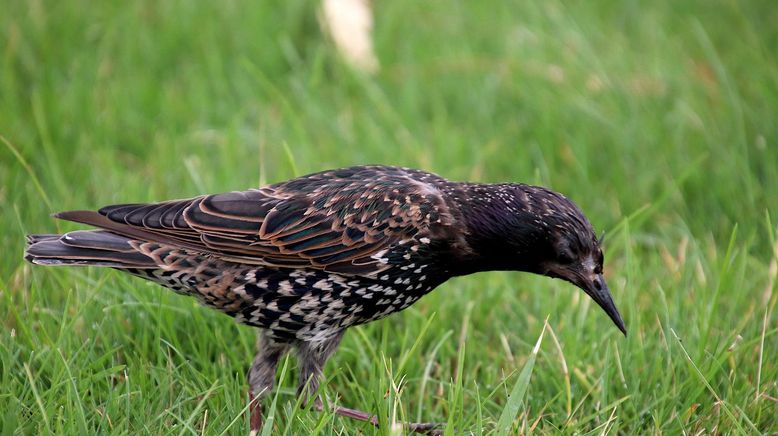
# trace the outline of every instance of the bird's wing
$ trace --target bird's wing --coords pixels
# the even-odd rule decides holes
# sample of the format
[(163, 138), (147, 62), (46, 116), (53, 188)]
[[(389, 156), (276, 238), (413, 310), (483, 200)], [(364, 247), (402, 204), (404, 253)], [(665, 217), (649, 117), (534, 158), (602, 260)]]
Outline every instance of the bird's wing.
[(60, 213), (61, 218), (87, 223), (130, 236), (174, 244), (211, 253), (226, 260), (280, 267), (307, 267), (347, 274), (374, 276), (389, 266), (380, 258), (387, 249), (427, 235), (431, 226), (446, 222), (445, 206), (440, 192), (431, 185), (402, 173), (370, 172), (361, 167), (362, 172), (351, 169), (320, 173), (255, 190), (217, 194), (160, 203), (105, 206), (92, 216), (86, 216), (87, 212)]

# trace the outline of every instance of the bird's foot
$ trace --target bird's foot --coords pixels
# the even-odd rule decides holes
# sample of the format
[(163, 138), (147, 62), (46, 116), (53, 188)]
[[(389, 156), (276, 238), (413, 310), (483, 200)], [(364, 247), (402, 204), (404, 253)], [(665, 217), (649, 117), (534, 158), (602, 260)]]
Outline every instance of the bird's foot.
[[(437, 423), (413, 423), (408, 422), (404, 423), (398, 423), (405, 431), (429, 435), (442, 435), (441, 424)], [(369, 423), (376, 427), (379, 427), (379, 423), (377, 418), (375, 415), (365, 412), (353, 409), (342, 407), (335, 407), (334, 412), (338, 415)]]
[(412, 432), (429, 435), (442, 435), (443, 433), (442, 427), (445, 426), (441, 423), (429, 422), (427, 423), (404, 423), (403, 426), (407, 431)]

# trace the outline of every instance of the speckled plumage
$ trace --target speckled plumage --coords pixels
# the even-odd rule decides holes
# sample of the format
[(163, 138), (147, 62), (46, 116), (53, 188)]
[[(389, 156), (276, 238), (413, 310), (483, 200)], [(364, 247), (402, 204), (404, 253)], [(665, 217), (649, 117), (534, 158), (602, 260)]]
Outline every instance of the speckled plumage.
[[(204, 304), (234, 317), (237, 321), (263, 329), (267, 358), (259, 363), (275, 368), (273, 351), (292, 345), (313, 364), (301, 374), (301, 386), (320, 375), (321, 368), (347, 328), (375, 320), (408, 307), (450, 277), (486, 270), (520, 270), (562, 278), (582, 287), (602, 305), (621, 329), (623, 325), (609, 297), (594, 295), (607, 290), (602, 279), (602, 252), (589, 222), (574, 204), (561, 195), (544, 188), (520, 184), (481, 184), (452, 182), (424, 171), (382, 166), (361, 166), (321, 172), (257, 189), (159, 203), (106, 206), (97, 212), (79, 211), (59, 213), (58, 218), (94, 225), (102, 230), (72, 232), (64, 235), (30, 235), (26, 258), (34, 263), (48, 265), (77, 264), (113, 267), (153, 281), (182, 294), (194, 296)], [(251, 388), (267, 390), (272, 383), (265, 374)], [(565, 266), (568, 260), (589, 268)]]

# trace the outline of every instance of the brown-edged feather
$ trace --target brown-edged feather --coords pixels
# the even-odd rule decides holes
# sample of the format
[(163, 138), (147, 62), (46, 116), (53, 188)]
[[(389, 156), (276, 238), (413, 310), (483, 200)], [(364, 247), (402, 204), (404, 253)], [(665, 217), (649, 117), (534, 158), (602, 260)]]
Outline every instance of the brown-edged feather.
[(254, 190), (210, 195), (161, 203), (115, 205), (102, 208), (99, 212), (78, 211), (56, 214), (58, 218), (88, 224), (141, 240), (175, 245), (229, 259), (236, 259), (242, 262), (289, 268), (308, 267), (364, 275), (375, 275), (387, 267), (374, 255), (395, 244), (428, 234), (432, 226), (441, 226), (448, 221), (441, 193), (431, 186), (413, 179), (403, 172), (383, 172), (380, 177), (367, 177), (359, 171), (347, 172), (329, 171)]

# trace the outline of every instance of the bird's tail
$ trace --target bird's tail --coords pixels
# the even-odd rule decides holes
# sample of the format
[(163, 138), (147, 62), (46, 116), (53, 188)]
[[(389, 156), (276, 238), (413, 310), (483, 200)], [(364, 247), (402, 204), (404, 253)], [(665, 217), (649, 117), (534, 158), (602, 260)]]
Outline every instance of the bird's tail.
[(25, 253), (25, 259), (35, 264), (44, 265), (86, 265), (120, 268), (152, 268), (158, 266), (151, 258), (137, 251), (131, 243), (132, 239), (110, 232), (102, 230), (82, 230), (67, 233), (63, 235), (53, 234), (35, 234), (27, 236), (27, 245)]

